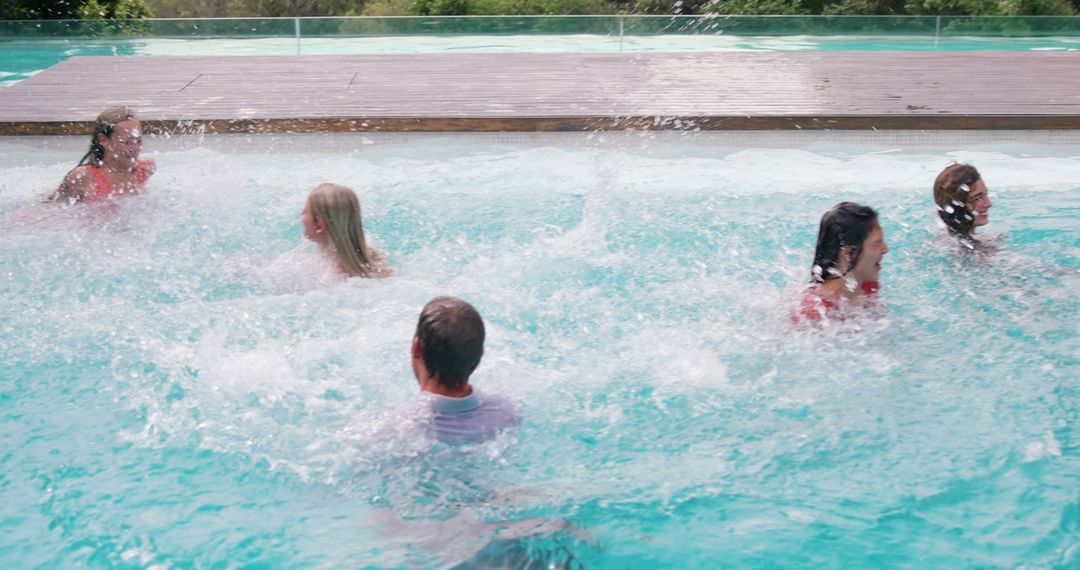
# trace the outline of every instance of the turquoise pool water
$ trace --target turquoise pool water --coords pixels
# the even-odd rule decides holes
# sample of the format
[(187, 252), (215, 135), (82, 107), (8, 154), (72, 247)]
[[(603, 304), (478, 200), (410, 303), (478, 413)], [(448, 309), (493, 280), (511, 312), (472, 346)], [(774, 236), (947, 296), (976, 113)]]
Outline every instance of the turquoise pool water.
[(216, 39), (114, 38), (110, 39), (0, 40), (0, 85), (21, 80), (75, 55), (293, 55), (480, 52), (567, 52), (668, 51), (801, 51), (805, 50), (884, 51), (1075, 51), (1080, 50), (1080, 37), (965, 37), (836, 35), (832, 36), (640, 35), (570, 34), (566, 35), (416, 36), (379, 37), (335, 37)]
[[(157, 138), (144, 145), (161, 166), (147, 193), (106, 206), (66, 209), (33, 205), (82, 154), (83, 138), (0, 138), (0, 441), (0, 561), (7, 567), (124, 568), (267, 567), (519, 567), (530, 561), (561, 567), (998, 567), (1075, 568), (1080, 562), (1080, 320), (1080, 143), (1075, 134), (902, 134), (664, 134), (659, 135), (337, 136)], [(466, 449), (431, 448), (403, 433), (375, 439), (373, 433), (397, 422), (416, 390), (407, 359), (410, 336), (421, 304), (445, 292), (472, 300), (488, 321), (488, 349), (474, 382), (523, 401), (525, 425), (493, 443)], [(793, 330), (786, 315), (807, 275), (819, 214), (844, 198), (877, 207), (892, 251), (885, 258), (880, 313), (815, 332)], [(360, 194), (370, 237), (398, 272), (386, 281), (326, 280), (301, 242), (298, 216), (307, 191), (322, 180), (348, 184)], [(960, 255), (939, 241), (929, 202), (929, 181), (951, 160), (971, 161), (981, 169), (992, 192), (991, 227), (1003, 250), (988, 258)]]

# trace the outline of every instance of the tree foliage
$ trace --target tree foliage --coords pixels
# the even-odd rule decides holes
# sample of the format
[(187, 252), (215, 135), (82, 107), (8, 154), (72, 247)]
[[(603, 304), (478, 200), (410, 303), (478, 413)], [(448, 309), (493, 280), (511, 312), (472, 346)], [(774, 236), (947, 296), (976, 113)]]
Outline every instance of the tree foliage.
[(281, 17), (329, 16), (478, 15), (570, 15), (623, 13), (661, 15), (693, 14), (798, 15), (862, 15), (1021, 16), (1074, 15), (1080, 12), (1080, 0), (0, 0), (0, 19), (15, 20), (40, 19), (135, 19), (153, 16), (164, 18)]
[(105, 19), (132, 19), (152, 17), (153, 13), (144, 0), (1, 0), (0, 5), (0, 20)]
[(414, 0), (371, 0), (363, 5), (362, 9), (352, 11), (345, 15), (352, 16), (366, 16), (381, 17), (406, 15), (411, 14), (409, 9)]
[(419, 15), (579, 15), (611, 13), (611, 2), (604, 0), (416, 0), (408, 7), (411, 13)]
[(153, 16), (151, 9), (141, 0), (89, 0), (80, 7), (77, 12), (80, 19), (88, 20), (101, 19), (133, 19), (148, 18)]
[(811, 13), (801, 0), (729, 0), (721, 2), (715, 2), (708, 6), (704, 13), (740, 15), (799, 15)]
[(4, 0), (0, 5), (0, 19), (7, 20), (67, 19), (76, 18), (76, 11), (80, 2), (62, 0), (58, 1), (36, 0)]
[(210, 18), (233, 17), (247, 18), (270, 17), (300, 17), (358, 15), (362, 9), (366, 0), (146, 0), (158, 17), (183, 18)]

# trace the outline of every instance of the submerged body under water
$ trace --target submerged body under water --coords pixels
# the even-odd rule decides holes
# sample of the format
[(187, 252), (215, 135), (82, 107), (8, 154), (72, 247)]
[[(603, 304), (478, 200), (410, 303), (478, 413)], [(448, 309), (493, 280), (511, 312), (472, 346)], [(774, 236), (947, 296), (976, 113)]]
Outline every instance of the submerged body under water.
[[(280, 567), (691, 566), (1076, 566), (1080, 561), (1080, 385), (1076, 356), (1080, 353), (1080, 144), (852, 145), (803, 137), (755, 147), (735, 135), (638, 135), (476, 137), (325, 136), (148, 140), (143, 149), (160, 165), (145, 194), (82, 208), (35, 204), (79, 158), (83, 138), (0, 140), (0, 330), (0, 490), (1, 560), (27, 567), (188, 567), (219, 561)], [(461, 296), (477, 306), (488, 326), (487, 350), (473, 383), (522, 402), (524, 425), (480, 446), (449, 447), (416, 437), (407, 419), (417, 388), (408, 363), (409, 344), (420, 306), (439, 293)], [(841, 199), (876, 207), (889, 243), (876, 310), (819, 328), (794, 328), (789, 317), (806, 282), (820, 215)], [(351, 186), (361, 198), (368, 239), (387, 255), (396, 276), (383, 280), (338, 279), (300, 238), (299, 214), (308, 191), (324, 180)], [(967, 255), (942, 236), (933, 218), (930, 183), (951, 160), (975, 163), (995, 200), (986, 232), (1000, 247), (993, 254)]]

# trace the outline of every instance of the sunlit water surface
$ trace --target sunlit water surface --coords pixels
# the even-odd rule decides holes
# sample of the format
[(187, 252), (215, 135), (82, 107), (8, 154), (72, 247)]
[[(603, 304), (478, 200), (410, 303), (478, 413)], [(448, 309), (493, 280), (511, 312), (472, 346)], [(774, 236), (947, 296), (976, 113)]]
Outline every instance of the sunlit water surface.
[[(731, 133), (674, 135), (352, 136), (149, 138), (144, 149), (160, 166), (144, 195), (73, 208), (35, 204), (82, 154), (83, 138), (29, 138), (0, 140), (0, 442), (0, 561), (23, 567), (165, 568), (255, 564), (290, 568), (562, 565), (588, 568), (740, 566), (821, 567), (1080, 566), (1080, 341), (1080, 144), (940, 142), (933, 146), (808, 134), (785, 139)], [(473, 383), (520, 399), (527, 414), (523, 426), (486, 445), (452, 449), (430, 445), (402, 427), (416, 390), (407, 355), (419, 307), (438, 293), (460, 295), (477, 305), (488, 325), (487, 351)], [(879, 310), (820, 330), (795, 330), (787, 315), (807, 276), (819, 215), (841, 199), (877, 207), (889, 242)], [(371, 242), (386, 253), (397, 275), (381, 281), (327, 279), (316, 255), (302, 243), (298, 216), (308, 189), (325, 180), (346, 184), (359, 193)], [(1002, 248), (991, 257), (961, 254), (940, 238), (929, 204), (929, 182), (953, 159), (978, 165), (994, 199), (989, 233)]]

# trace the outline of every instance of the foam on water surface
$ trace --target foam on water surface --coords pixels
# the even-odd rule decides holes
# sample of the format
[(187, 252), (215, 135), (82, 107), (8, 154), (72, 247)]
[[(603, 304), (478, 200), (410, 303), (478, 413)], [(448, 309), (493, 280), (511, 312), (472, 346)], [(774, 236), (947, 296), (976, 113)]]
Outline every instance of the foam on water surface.
[[(8, 534), (0, 559), (28, 566), (180, 567), (222, 560), (292, 567), (522, 565), (529, 560), (592, 567), (738, 565), (1070, 566), (1077, 564), (1076, 514), (1080, 508), (1077, 365), (1080, 270), (1080, 144), (1058, 141), (928, 136), (918, 145), (892, 134), (869, 140), (828, 134), (635, 134), (476, 136), (436, 135), (149, 138), (143, 150), (160, 164), (145, 195), (74, 208), (36, 204), (82, 153), (83, 138), (25, 138), (0, 141), (0, 280), (0, 438), (10, 443), (0, 455), (0, 523)], [(476, 304), (488, 324), (488, 344), (475, 384), (512, 395), (526, 405), (524, 426), (476, 449), (434, 448), (410, 435), (408, 410), (416, 389), (407, 357), (419, 307), (437, 294), (457, 294)], [(845, 198), (877, 207), (889, 242), (879, 312), (819, 330), (792, 329), (788, 315), (807, 276), (820, 213)], [(367, 233), (397, 272), (388, 280), (334, 279), (300, 237), (299, 216), (307, 191), (323, 180), (349, 185), (361, 196)], [(940, 238), (930, 203), (929, 182), (953, 159), (977, 164), (993, 196), (990, 231), (1003, 247), (993, 257), (963, 255)]]

